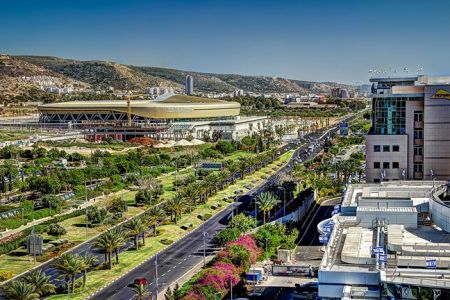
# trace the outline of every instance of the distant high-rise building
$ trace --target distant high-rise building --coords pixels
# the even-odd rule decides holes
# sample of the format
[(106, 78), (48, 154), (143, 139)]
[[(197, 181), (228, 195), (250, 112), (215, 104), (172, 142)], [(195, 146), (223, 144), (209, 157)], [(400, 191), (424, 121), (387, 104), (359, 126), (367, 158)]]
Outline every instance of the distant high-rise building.
[(339, 98), (340, 96), (340, 88), (332, 88), (331, 92), (331, 96), (334, 98)]
[(189, 76), (186, 76), (185, 87), (185, 93), (188, 95), (192, 95), (193, 93), (193, 77), (191, 75), (187, 75)]

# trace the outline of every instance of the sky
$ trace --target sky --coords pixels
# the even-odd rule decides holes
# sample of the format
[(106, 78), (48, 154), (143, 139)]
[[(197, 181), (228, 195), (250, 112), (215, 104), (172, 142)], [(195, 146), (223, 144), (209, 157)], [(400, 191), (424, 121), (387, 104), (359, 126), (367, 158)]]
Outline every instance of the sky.
[(85, 60), (107, 60), (127, 64), (164, 67), (203, 72), (228, 73), (285, 77), (293, 79), (319, 81), (331, 81), (354, 84), (368, 81), (370, 77), (369, 70), (376, 70), (388, 75), (403, 73), (406, 66), (411, 74), (416, 74), (418, 68), (423, 68), (422, 72), (434, 75), (450, 74), (450, 1), (442, 0), (281, 0), (189, 0), (120, 0), (0, 0), (0, 53), (19, 55), (46, 55)]

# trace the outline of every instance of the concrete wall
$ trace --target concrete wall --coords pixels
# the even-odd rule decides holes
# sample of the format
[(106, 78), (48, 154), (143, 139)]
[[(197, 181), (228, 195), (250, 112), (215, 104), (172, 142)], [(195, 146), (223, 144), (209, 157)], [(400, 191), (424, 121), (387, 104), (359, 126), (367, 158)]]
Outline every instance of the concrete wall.
[(380, 276), (378, 271), (369, 271), (366, 269), (360, 269), (356, 266), (354, 271), (349, 269), (340, 271), (328, 270), (319, 270), (319, 297), (339, 298), (340, 299), (343, 295), (343, 289), (345, 285), (355, 285), (374, 286), (378, 286), (380, 281)]
[(429, 205), (430, 212), (432, 221), (438, 226), (447, 232), (450, 232), (450, 207), (447, 206), (434, 200), (430, 200)]
[[(390, 162), (390, 169), (385, 169), (386, 173), (385, 180), (401, 180), (402, 169), (408, 170), (408, 135), (404, 135), (367, 135), (366, 140), (366, 178), (367, 182), (374, 182), (374, 179), (380, 179), (380, 175), (383, 168), (383, 162)], [(383, 145), (390, 145), (390, 152), (383, 152)], [(392, 145), (399, 145), (399, 152), (392, 152)], [(399, 162), (399, 169), (392, 169), (392, 162)], [(374, 152), (374, 145), (380, 145), (382, 151), (378, 152)], [(374, 169), (374, 162), (380, 162), (381, 165), (379, 169)]]

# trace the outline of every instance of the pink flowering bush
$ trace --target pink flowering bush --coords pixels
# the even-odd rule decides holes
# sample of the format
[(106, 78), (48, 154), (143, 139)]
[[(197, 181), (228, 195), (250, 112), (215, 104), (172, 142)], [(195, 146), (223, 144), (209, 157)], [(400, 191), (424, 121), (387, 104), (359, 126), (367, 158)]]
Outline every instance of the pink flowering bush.
[(255, 239), (250, 235), (245, 235), (241, 236), (236, 240), (228, 243), (227, 246), (233, 246), (233, 245), (245, 247), (244, 248), (249, 252), (250, 256), (250, 261), (251, 263), (255, 263), (258, 256), (261, 255), (262, 251), (257, 245)]
[(249, 235), (244, 235), (226, 245), (225, 249), (218, 253), (214, 264), (210, 267), (204, 270), (193, 284), (188, 293), (181, 299), (188, 300), (216, 299), (219, 294), (222, 298), (227, 294), (229, 289), (239, 283), (241, 274), (248, 269), (250, 262), (254, 263), (262, 251), (257, 245), (255, 239)]

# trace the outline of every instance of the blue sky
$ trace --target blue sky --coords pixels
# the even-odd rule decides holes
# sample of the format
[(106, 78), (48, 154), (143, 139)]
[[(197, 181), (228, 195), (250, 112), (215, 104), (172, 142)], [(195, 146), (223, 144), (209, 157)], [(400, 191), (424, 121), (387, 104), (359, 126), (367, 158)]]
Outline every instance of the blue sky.
[(19, 54), (48, 55), (87, 60), (108, 60), (129, 64), (168, 67), (195, 71), (277, 76), (303, 80), (332, 81), (351, 83), (368, 80), (368, 69), (387, 70), (400, 70), (406, 66), (412, 71), (422, 66), (427, 74), (450, 74), (450, 1), (430, 0), (426, 1), (406, 0), (324, 0), (298, 1), (282, 0), (277, 1), (251, 0), (190, 0), (142, 1), (126, 0), (0, 0), (0, 53)]

